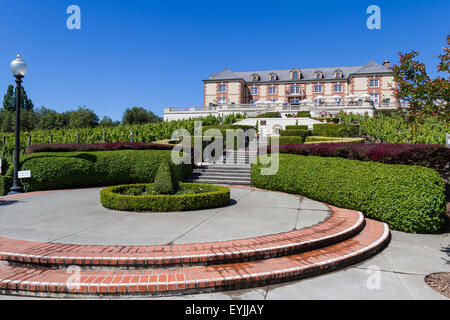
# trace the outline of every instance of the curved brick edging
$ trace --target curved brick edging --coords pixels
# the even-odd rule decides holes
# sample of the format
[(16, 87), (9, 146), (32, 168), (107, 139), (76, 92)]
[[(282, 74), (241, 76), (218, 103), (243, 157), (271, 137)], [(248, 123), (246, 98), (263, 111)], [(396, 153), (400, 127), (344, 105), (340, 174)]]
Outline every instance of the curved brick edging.
[(388, 243), (390, 234), (387, 224), (367, 219), (364, 229), (352, 238), (324, 248), (293, 255), (243, 263), (190, 267), (132, 270), (80, 270), (79, 277), (63, 269), (52, 269), (34, 268), (0, 265), (0, 292), (8, 294), (41, 294), (46, 295), (63, 294), (93, 295), (148, 294), (153, 295), (184, 294), (198, 292), (252, 287), (272, 283), (289, 281), (320, 274), (338, 269), (363, 260), (373, 255), (382, 249)]
[(309, 228), (282, 233), (238, 240), (188, 244), (140, 246), (96, 245), (81, 245), (50, 243), (29, 241), (0, 237), (0, 260), (17, 263), (59, 267), (66, 267), (70, 265), (89, 266), (116, 266), (132, 268), (140, 267), (184, 265), (201, 265), (248, 261), (271, 258), (313, 250), (346, 240), (360, 232), (364, 225), (365, 220), (362, 213), (350, 210), (329, 206), (333, 215), (325, 221)]

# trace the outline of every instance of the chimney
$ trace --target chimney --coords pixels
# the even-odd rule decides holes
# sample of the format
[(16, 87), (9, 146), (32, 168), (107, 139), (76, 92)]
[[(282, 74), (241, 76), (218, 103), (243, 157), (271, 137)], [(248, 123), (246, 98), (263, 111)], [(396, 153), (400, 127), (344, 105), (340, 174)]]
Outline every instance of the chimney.
[(390, 61), (389, 60), (385, 60), (383, 64), (384, 67), (391, 68), (390, 63)]

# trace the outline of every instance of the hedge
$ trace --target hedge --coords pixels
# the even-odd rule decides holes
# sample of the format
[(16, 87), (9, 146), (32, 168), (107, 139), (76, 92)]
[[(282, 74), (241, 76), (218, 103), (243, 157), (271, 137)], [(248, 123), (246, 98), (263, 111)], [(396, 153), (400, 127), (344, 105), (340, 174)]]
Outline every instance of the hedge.
[[(353, 143), (339, 143), (309, 144), (296, 144), (285, 144), (279, 148), (279, 152), (282, 153), (328, 157), (340, 157), (354, 160), (371, 161), (390, 164), (396, 164), (415, 165), (422, 166), (436, 170), (441, 175), (444, 180), (450, 181), (450, 149), (440, 145), (399, 144), (375, 144)], [(266, 151), (270, 153), (270, 149)]]
[(444, 224), (445, 201), (444, 184), (439, 174), (430, 169), (417, 166), (393, 165), (336, 158), (329, 158), (283, 154), (279, 154), (280, 158), (280, 166), (277, 174), (264, 176), (260, 174), (261, 164), (252, 164), (252, 183), (254, 187), (291, 193), (298, 194), (339, 207), (361, 211), (367, 217), (388, 223), (391, 229), (414, 233), (437, 233)]
[(309, 111), (300, 111), (297, 113), (297, 117), (302, 117), (311, 118), (311, 115)]
[(295, 136), (306, 137), (307, 133), (307, 130), (299, 130), (295, 129), (297, 130), (284, 130), (280, 131), (280, 136)]
[(2, 196), (7, 195), (11, 188), (13, 184), (13, 178), (9, 176), (0, 176), (0, 196)]
[(100, 201), (104, 207), (116, 210), (127, 211), (146, 211), (161, 212), (178, 211), (197, 210), (218, 207), (226, 205), (230, 202), (230, 189), (227, 187), (194, 183), (182, 183), (181, 186), (192, 186), (195, 188), (201, 188), (207, 192), (175, 195), (140, 195), (136, 196), (120, 194), (128, 188), (147, 188), (149, 184), (124, 185), (105, 188), (100, 193)]
[(313, 124), (313, 133), (312, 135), (316, 136), (339, 137), (359, 137), (359, 125), (339, 124)]
[[(192, 170), (192, 166), (184, 163), (181, 168), (170, 161), (172, 151), (164, 150), (122, 150), (116, 151), (78, 152), (56, 153), (34, 153), (23, 158), (21, 162), (21, 170), (31, 170), (31, 178), (21, 180), (25, 192), (31, 191), (102, 186), (129, 183), (153, 182), (161, 160), (167, 159), (182, 178), (186, 177)], [(12, 177), (12, 165), (6, 174)]]
[(111, 142), (109, 143), (81, 144), (38, 144), (28, 147), (27, 152), (28, 154), (42, 152), (75, 152), (98, 151), (103, 151), (126, 150), (171, 150), (174, 145), (152, 143), (140, 142)]
[(308, 131), (309, 129), (308, 125), (286, 125), (285, 128), (287, 130), (299, 130)]

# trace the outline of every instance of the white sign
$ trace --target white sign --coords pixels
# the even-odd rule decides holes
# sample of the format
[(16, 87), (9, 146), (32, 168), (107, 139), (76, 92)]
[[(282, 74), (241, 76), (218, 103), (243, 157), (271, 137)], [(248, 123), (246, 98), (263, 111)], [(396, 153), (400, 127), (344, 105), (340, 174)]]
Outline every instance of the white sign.
[(18, 178), (22, 179), (25, 178), (31, 178), (31, 171), (19, 171), (18, 174)]
[(450, 134), (446, 134), (446, 145), (449, 149), (450, 147)]

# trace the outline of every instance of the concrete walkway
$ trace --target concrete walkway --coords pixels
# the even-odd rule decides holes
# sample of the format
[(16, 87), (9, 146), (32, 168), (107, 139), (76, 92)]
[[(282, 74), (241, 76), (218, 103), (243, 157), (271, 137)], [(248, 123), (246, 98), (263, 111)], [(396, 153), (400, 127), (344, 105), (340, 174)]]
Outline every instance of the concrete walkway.
[[(281, 193), (232, 188), (232, 197), (235, 202), (228, 207), (202, 211), (164, 214), (141, 214), (114, 211), (103, 209), (98, 203), (98, 189), (88, 189), (38, 195), (0, 204), (0, 235), (27, 240), (50, 241), (65, 243), (92, 244), (135, 244), (182, 243), (225, 240), (289, 231), (295, 228), (301, 228), (316, 224), (328, 217), (326, 207), (317, 202)], [(415, 235), (392, 231), (392, 240), (388, 247), (375, 257), (343, 270), (304, 280), (244, 290), (172, 297), (164, 299), (276, 299), (447, 299), (435, 292), (424, 283), (424, 278), (427, 274), (435, 272), (450, 272), (450, 233), (436, 235)], [(0, 299), (23, 299), (20, 297), (0, 296)]]

